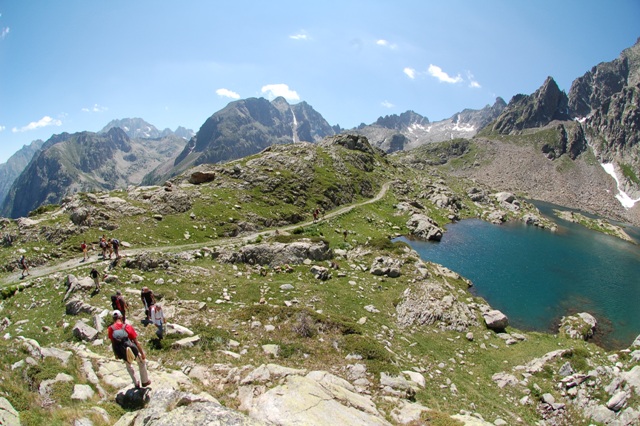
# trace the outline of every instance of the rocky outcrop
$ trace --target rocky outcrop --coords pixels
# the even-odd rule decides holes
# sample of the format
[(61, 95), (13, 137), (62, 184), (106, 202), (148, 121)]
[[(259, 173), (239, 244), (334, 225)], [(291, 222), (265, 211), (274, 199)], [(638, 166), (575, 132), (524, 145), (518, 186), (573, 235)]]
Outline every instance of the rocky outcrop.
[(248, 408), (250, 417), (269, 423), (282, 424), (307, 424), (333, 426), (337, 424), (366, 426), (373, 425), (390, 425), (378, 412), (370, 397), (358, 394), (353, 386), (345, 380), (326, 372), (314, 371), (304, 376), (292, 375), (284, 378), (283, 383), (255, 397), (256, 390), (241, 393), (246, 396), (252, 396), (243, 400), (243, 406)]
[(439, 279), (427, 279), (417, 283), (403, 292), (401, 300), (396, 307), (397, 322), (402, 327), (424, 326), (433, 324), (442, 329), (463, 332), (468, 331), (469, 327), (478, 326), (477, 314), (463, 301), (459, 300), (453, 287), (445, 282), (445, 284)]
[(277, 267), (289, 264), (300, 264), (306, 259), (314, 261), (321, 261), (331, 259), (332, 255), (328, 242), (324, 241), (318, 241), (303, 240), (290, 243), (274, 243), (250, 245), (242, 247), (239, 251), (229, 252), (225, 251), (220, 253), (218, 258), (221, 262), (238, 263), (245, 263), (253, 265), (267, 265), (271, 267)]
[(409, 229), (412, 236), (427, 241), (441, 241), (444, 232), (434, 220), (423, 214), (413, 214), (407, 222), (406, 225)]
[(559, 333), (573, 339), (587, 340), (594, 335), (597, 325), (597, 321), (591, 314), (584, 312), (575, 315), (562, 317), (559, 328)]

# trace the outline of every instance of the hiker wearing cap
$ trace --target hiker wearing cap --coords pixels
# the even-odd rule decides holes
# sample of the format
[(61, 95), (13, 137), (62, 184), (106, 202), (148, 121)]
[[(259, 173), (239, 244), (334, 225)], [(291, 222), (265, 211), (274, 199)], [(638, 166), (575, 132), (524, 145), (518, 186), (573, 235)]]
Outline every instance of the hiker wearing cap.
[[(114, 310), (112, 314), (114, 323), (108, 327), (108, 336), (111, 341), (114, 354), (117, 359), (121, 359), (125, 362), (126, 368), (136, 388), (149, 386), (151, 382), (149, 378), (146, 363), (146, 357), (142, 347), (137, 339), (137, 334), (132, 325), (123, 323), (123, 314), (118, 310)], [(138, 381), (132, 364), (135, 359), (139, 368), (140, 381)]]
[(141, 288), (141, 299), (145, 309), (146, 318), (144, 322), (143, 320), (143, 324), (148, 325), (150, 318), (150, 308), (156, 303), (155, 298), (153, 293), (147, 286)]

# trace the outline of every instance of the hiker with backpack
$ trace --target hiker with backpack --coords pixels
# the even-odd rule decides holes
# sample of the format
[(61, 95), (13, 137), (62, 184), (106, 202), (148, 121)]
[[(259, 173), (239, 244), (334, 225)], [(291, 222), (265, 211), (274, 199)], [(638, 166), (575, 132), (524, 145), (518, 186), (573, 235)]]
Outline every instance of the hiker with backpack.
[(112, 308), (121, 312), (123, 316), (122, 319), (123, 323), (126, 323), (126, 312), (129, 307), (122, 294), (120, 290), (116, 290), (115, 295), (112, 295), (111, 298)]
[(114, 258), (119, 259), (122, 257), (119, 254), (120, 241), (118, 239), (114, 238), (112, 240), (111, 238), (111, 243), (113, 251), (116, 257)]
[(30, 275), (28, 267), (25, 256), (23, 254), (19, 260), (19, 265), (22, 270), (22, 273), (21, 278), (24, 278), (26, 272), (26, 275)]
[[(108, 336), (112, 343), (112, 347), (115, 357), (124, 361), (128, 372), (136, 388), (145, 387), (149, 386), (152, 382), (149, 378), (146, 363), (146, 356), (142, 347), (137, 339), (137, 334), (132, 325), (123, 323), (123, 314), (118, 310), (114, 310), (112, 314), (114, 323), (108, 327)], [(140, 381), (138, 381), (132, 364), (135, 359), (139, 368)]]
[(106, 258), (107, 246), (107, 242), (105, 236), (106, 235), (103, 235), (100, 240), (99, 245), (101, 249), (102, 253), (102, 257), (104, 261)]

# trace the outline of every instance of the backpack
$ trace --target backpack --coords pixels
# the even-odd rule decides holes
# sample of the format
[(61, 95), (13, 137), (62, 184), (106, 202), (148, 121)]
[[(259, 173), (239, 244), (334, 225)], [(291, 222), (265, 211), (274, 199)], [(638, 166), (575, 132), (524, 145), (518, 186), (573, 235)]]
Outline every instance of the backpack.
[(127, 358), (126, 353), (128, 348), (130, 348), (137, 359), (138, 354), (138, 350), (135, 344), (130, 340), (127, 332), (124, 325), (119, 329), (113, 329), (112, 338), (113, 336), (112, 347), (115, 355), (117, 359), (126, 360)]
[(117, 246), (121, 245), (120, 244), (119, 240), (117, 239), (112, 239), (112, 245)]

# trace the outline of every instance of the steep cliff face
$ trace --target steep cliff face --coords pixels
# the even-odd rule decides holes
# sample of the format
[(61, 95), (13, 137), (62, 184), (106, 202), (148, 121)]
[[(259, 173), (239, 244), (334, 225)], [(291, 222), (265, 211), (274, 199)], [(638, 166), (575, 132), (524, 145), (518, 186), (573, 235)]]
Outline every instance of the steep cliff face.
[(536, 128), (544, 126), (555, 120), (566, 120), (570, 118), (568, 108), (568, 99), (566, 94), (560, 90), (555, 81), (552, 77), (548, 77), (542, 86), (535, 92), (531, 95), (525, 95), (521, 94), (513, 97), (503, 112), (497, 119), (493, 126), (493, 130), (501, 134), (513, 134), (528, 128)]
[(17, 177), (21, 174), (33, 157), (40, 149), (45, 142), (41, 140), (36, 140), (27, 145), (26, 145), (9, 158), (6, 163), (0, 164), (0, 205), (2, 205), (11, 186)]
[(184, 140), (175, 136), (157, 140), (131, 139), (121, 128), (113, 127), (105, 133), (82, 132), (74, 134), (55, 135), (47, 141), (12, 185), (2, 206), (2, 215), (13, 217), (23, 216), (43, 204), (57, 204), (66, 195), (81, 191), (110, 190), (140, 183), (143, 176), (164, 161), (173, 156), (184, 146)]
[(635, 45), (623, 51), (619, 57), (613, 61), (599, 64), (574, 81), (570, 91), (569, 100), (573, 117), (584, 118), (585, 136), (600, 163), (611, 164), (619, 184), (617, 188), (627, 194), (631, 201), (640, 199), (640, 115), (640, 38)]

